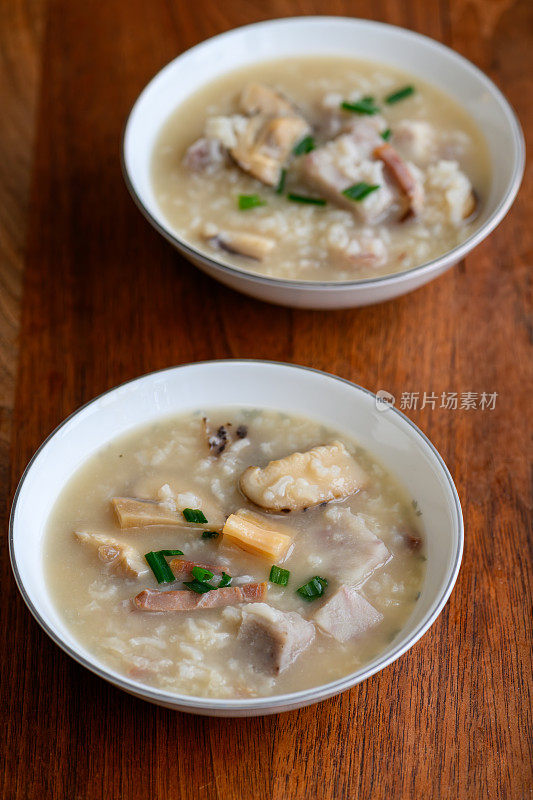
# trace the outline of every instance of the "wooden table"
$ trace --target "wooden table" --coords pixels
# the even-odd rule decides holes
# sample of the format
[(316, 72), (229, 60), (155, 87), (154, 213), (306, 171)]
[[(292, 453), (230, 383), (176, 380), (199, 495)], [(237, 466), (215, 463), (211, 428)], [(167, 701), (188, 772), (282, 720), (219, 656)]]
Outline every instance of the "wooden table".
[(380, 306), (340, 312), (294, 311), (260, 304), (220, 287), (180, 258), (143, 220), (127, 194), (119, 168), (120, 135), (128, 110), (144, 83), (169, 59), (207, 36), (269, 16), (329, 12), (384, 20), (426, 33), (464, 53), (493, 77), (514, 104), (524, 124), (533, 120), (531, 66), (533, 7), (527, 0), (410, 0), (274, 0), (268, 5), (242, 0), (128, 0), (10, 0), (0, 9), (2, 126), (0, 133), (0, 425), (2, 512), (6, 525), (9, 503), (23, 467), (43, 438), (77, 406), (119, 382), (160, 367), (203, 359), (234, 357), (278, 359), (327, 370), (376, 390), (382, 388), (394, 393), (497, 392), (495, 410), (418, 408), (408, 412), (439, 448), (455, 477), (465, 513), (466, 547), (462, 570), (450, 603), (427, 635), (395, 664), (346, 694), (314, 707), (265, 719), (223, 720), (180, 715), (133, 699), (83, 670), (51, 643), (27, 612), (11, 577), (5, 540), (2, 552), (1, 650), (3, 654), (2, 703), (4, 760), (1, 797), (7, 800), (69, 800), (151, 798), (377, 800), (523, 799), (531, 797), (531, 556), (528, 550), (527, 431), (532, 409), (527, 331), (528, 275), (532, 259), (532, 170), (511, 213), (496, 232), (458, 267), (416, 293)]

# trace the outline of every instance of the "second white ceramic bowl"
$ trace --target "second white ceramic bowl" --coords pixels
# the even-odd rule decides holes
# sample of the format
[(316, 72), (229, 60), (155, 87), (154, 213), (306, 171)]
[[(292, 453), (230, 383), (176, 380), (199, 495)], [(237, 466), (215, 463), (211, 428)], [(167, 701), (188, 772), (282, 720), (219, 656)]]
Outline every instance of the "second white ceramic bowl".
[[(457, 577), (463, 547), (463, 524), (459, 500), (452, 479), (440, 455), (419, 429), (397, 410), (377, 403), (375, 395), (349, 382), (315, 370), (278, 363), (234, 360), (199, 363), (152, 373), (107, 392), (74, 413), (47, 440), (33, 458), (21, 479), (13, 505), (10, 526), (10, 551), (15, 578), (29, 609), (49, 636), (74, 659), (98, 675), (134, 695), (173, 709), (215, 716), (255, 716), (292, 709), (315, 703), (348, 689), (396, 660), (424, 634), (443, 608)], [(418, 502), (427, 540), (427, 572), (421, 596), (405, 626), (384, 652), (370, 663), (336, 681), (312, 688), (278, 696), (227, 700), (172, 694), (119, 674), (76, 639), (56, 607), (48, 588), (43, 562), (43, 541), (50, 512), (68, 479), (94, 453), (115, 437), (152, 421), (193, 410), (224, 406), (255, 407), (281, 410), (314, 418), (360, 442), (392, 472)]]
[[(123, 169), (126, 181), (134, 200), (151, 224), (187, 258), (202, 270), (231, 288), (266, 301), (295, 307), (338, 308), (364, 305), (384, 301), (410, 291), (435, 278), (461, 259), (492, 231), (508, 211), (518, 190), (524, 167), (524, 142), (519, 124), (511, 107), (494, 83), (470, 62), (438, 42), (408, 30), (380, 23), (341, 17), (298, 17), (263, 22), (236, 29), (212, 38), (185, 52), (161, 70), (145, 88), (134, 105), (126, 125), (123, 144)], [(447, 92), (469, 112), (485, 135), (490, 155), (492, 177), (489, 195), (485, 198), (475, 231), (465, 242), (437, 259), (406, 271), (376, 278), (343, 282), (319, 282), (277, 279), (251, 273), (237, 267), (231, 267), (201, 253), (181, 238), (168, 222), (159, 207), (153, 191), (150, 166), (154, 144), (163, 124), (177, 106), (202, 86), (224, 73), (254, 63), (286, 56), (332, 55), (357, 57), (401, 68)]]

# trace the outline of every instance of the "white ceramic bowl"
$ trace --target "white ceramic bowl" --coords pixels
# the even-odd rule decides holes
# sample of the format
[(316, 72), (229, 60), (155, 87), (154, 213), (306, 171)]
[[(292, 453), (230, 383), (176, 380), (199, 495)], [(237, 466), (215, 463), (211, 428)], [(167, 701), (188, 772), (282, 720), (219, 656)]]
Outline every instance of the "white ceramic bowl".
[[(29, 609), (46, 632), (66, 652), (90, 670), (136, 696), (173, 709), (217, 716), (252, 716), (278, 712), (312, 704), (346, 690), (390, 664), (412, 646), (432, 624), (444, 606), (458, 574), (463, 547), (463, 524), (460, 504), (453, 481), (440, 455), (420, 430), (398, 410), (378, 405), (373, 393), (339, 378), (307, 368), (272, 362), (230, 360), (206, 362), (178, 367), (150, 374), (115, 388), (87, 404), (63, 422), (34, 455), (22, 478), (14, 500), (10, 523), (10, 551), (15, 578)], [(56, 609), (45, 580), (42, 551), (47, 520), (58, 495), (74, 471), (107, 442), (129, 430), (163, 417), (203, 407), (236, 405), (277, 409), (313, 417), (355, 438), (395, 474), (419, 504), (427, 538), (427, 574), (420, 599), (403, 630), (377, 659), (343, 678), (311, 689), (273, 697), (227, 700), (170, 694), (126, 677), (102, 663), (75, 638)]]
[[(384, 301), (412, 290), (435, 278), (460, 260), (491, 232), (507, 213), (518, 190), (524, 169), (524, 144), (521, 130), (513, 110), (496, 86), (469, 61), (436, 41), (408, 30), (380, 23), (341, 17), (300, 17), (263, 22), (236, 29), (210, 39), (187, 51), (163, 68), (150, 82), (136, 101), (126, 125), (123, 144), (123, 170), (128, 187), (139, 208), (156, 229), (196, 266), (229, 287), (266, 301), (295, 307), (338, 308), (364, 305)], [(476, 224), (475, 232), (463, 243), (439, 258), (403, 272), (370, 279), (341, 282), (320, 282), (280, 279), (253, 274), (237, 267), (231, 267), (201, 253), (181, 238), (167, 221), (155, 198), (150, 175), (151, 156), (156, 138), (163, 124), (176, 107), (199, 88), (224, 73), (246, 65), (276, 58), (313, 54), (357, 57), (399, 67), (445, 91), (467, 109), (485, 135), (489, 149), (492, 174), (490, 191)]]

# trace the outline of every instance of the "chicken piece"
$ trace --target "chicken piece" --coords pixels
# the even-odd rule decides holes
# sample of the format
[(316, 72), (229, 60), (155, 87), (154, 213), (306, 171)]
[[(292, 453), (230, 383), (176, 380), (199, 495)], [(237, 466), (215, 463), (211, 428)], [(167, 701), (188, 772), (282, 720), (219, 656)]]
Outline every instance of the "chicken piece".
[(399, 121), (394, 127), (393, 132), (393, 139), (394, 145), (399, 151), (403, 157), (421, 167), (426, 167), (433, 159), (435, 155), (437, 143), (435, 130), (431, 124), (423, 120), (406, 120)]
[(339, 642), (345, 642), (354, 637), (362, 634), (383, 620), (383, 615), (372, 606), (356, 589), (343, 585), (314, 615), (314, 620), (321, 630), (330, 635)]
[(277, 675), (286, 670), (313, 641), (315, 637), (315, 629), (313, 623), (306, 620), (296, 612), (282, 612), (265, 603), (254, 603), (244, 608), (242, 614), (242, 620), (238, 635), (238, 639), (245, 654), (254, 668), (271, 675)]
[(383, 143), (374, 150), (375, 157), (382, 160), (392, 178), (396, 183), (405, 200), (405, 210), (402, 215), (402, 219), (419, 215), (424, 205), (425, 195), (422, 181), (417, 174), (416, 169), (413, 165), (406, 163), (392, 145), (387, 143)]
[(309, 125), (302, 117), (293, 116), (268, 117), (261, 115), (257, 115), (249, 119), (247, 127), (239, 136), (236, 144), (229, 152), (239, 166), (254, 177), (269, 186), (278, 186), (283, 167), (294, 147), (310, 130)]
[(174, 510), (169, 508), (168, 504), (151, 500), (145, 500), (123, 497), (116, 497), (111, 500), (119, 524), (121, 528), (143, 527), (160, 525), (185, 527), (220, 531), (222, 527), (221, 520), (208, 519), (208, 523), (190, 523), (183, 517), (182, 509)]
[(218, 139), (204, 136), (194, 142), (187, 150), (183, 159), (183, 163), (186, 168), (193, 172), (211, 172), (223, 164), (226, 158), (226, 153), (222, 144)]
[(272, 239), (261, 235), (245, 232), (237, 232), (225, 231), (213, 235), (209, 233), (204, 236), (212, 246), (225, 251), (231, 254), (240, 255), (247, 258), (258, 261), (262, 261), (274, 248), (277, 243)]
[(246, 509), (240, 509), (239, 511), (229, 516), (223, 528), (224, 542), (235, 545), (248, 552), (279, 562), (286, 556), (292, 543), (293, 532), (285, 526), (280, 525), (277, 521), (260, 515)]
[(136, 608), (141, 611), (154, 612), (187, 611), (216, 608), (242, 603), (259, 602), (265, 599), (267, 594), (267, 582), (246, 584), (239, 586), (230, 586), (198, 594), (187, 589), (181, 590), (162, 591), (145, 589), (132, 599)]
[(279, 92), (263, 84), (255, 82), (251, 82), (245, 86), (241, 93), (239, 103), (241, 109), (245, 114), (250, 115), (260, 114), (272, 116), (294, 115), (296, 109), (294, 105)]
[(271, 511), (297, 511), (325, 502), (336, 499), (344, 499), (362, 488), (367, 483), (367, 476), (361, 467), (357, 464), (341, 442), (337, 441), (329, 445), (315, 447), (304, 453), (296, 452), (282, 459), (269, 462), (266, 467), (248, 467), (240, 478), (240, 488), (247, 497), (258, 506)]
[[(379, 222), (395, 208), (395, 196), (386, 178), (382, 162), (366, 157), (368, 146), (362, 143), (359, 134), (345, 133), (315, 150), (305, 156), (302, 171), (303, 176), (310, 186), (322, 195), (336, 204), (351, 211), (357, 218), (368, 224)], [(359, 182), (380, 187), (373, 191), (360, 201), (354, 201), (342, 193)], [(376, 132), (376, 140), (370, 139), (373, 143), (380, 140)]]
[(75, 532), (74, 534), (81, 543), (94, 549), (100, 559), (110, 567), (112, 571), (129, 578), (136, 578), (148, 572), (149, 568), (145, 560), (136, 549), (113, 538), (104, 534), (95, 533)]
[(215, 576), (221, 576), (224, 570), (220, 566), (178, 558), (174, 558), (170, 563), (170, 566), (175, 576), (176, 580), (190, 580), (192, 576), (192, 568), (197, 567), (208, 570), (210, 572)]
[(428, 166), (426, 184), (428, 196), (431, 203), (444, 210), (447, 218), (452, 224), (458, 226), (462, 224), (475, 213), (477, 205), (476, 197), (469, 179), (460, 169), (457, 161), (440, 160), (437, 164)]

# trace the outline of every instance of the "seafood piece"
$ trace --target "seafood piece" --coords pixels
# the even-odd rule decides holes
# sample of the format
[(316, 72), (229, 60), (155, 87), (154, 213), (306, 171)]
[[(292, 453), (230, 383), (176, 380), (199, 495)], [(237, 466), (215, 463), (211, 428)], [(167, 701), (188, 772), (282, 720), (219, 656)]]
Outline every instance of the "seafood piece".
[(135, 606), (139, 611), (156, 612), (187, 611), (216, 608), (242, 603), (259, 602), (266, 598), (267, 590), (267, 582), (245, 584), (241, 586), (230, 586), (198, 594), (189, 590), (180, 590), (162, 591), (146, 589), (139, 593), (133, 600)]
[(214, 235), (209, 233), (205, 237), (211, 245), (232, 254), (240, 255), (253, 260), (262, 261), (274, 248), (276, 244), (275, 240), (261, 235), (245, 232), (222, 231)]
[(315, 629), (313, 623), (306, 620), (296, 612), (282, 612), (265, 603), (254, 603), (244, 608), (242, 614), (242, 620), (238, 635), (238, 639), (247, 657), (255, 668), (268, 674), (277, 675), (286, 670), (313, 641), (315, 637)]
[(240, 509), (239, 511), (229, 516), (223, 528), (224, 542), (236, 545), (242, 549), (256, 555), (278, 561), (282, 560), (286, 555), (292, 543), (292, 531), (285, 526), (281, 525), (275, 520), (255, 513), (246, 509)]
[(240, 481), (241, 490), (254, 504), (271, 511), (297, 511), (325, 502), (336, 499), (344, 499), (362, 488), (367, 482), (367, 475), (348, 452), (342, 442), (337, 441), (329, 445), (315, 447), (304, 453), (296, 452), (282, 459), (269, 462), (266, 467), (249, 467), (242, 475)]
[(109, 565), (112, 571), (130, 578), (136, 578), (148, 572), (149, 568), (145, 560), (135, 548), (128, 544), (123, 543), (113, 537), (98, 533), (74, 532), (75, 537), (83, 544), (93, 548), (96, 552), (101, 561)]

